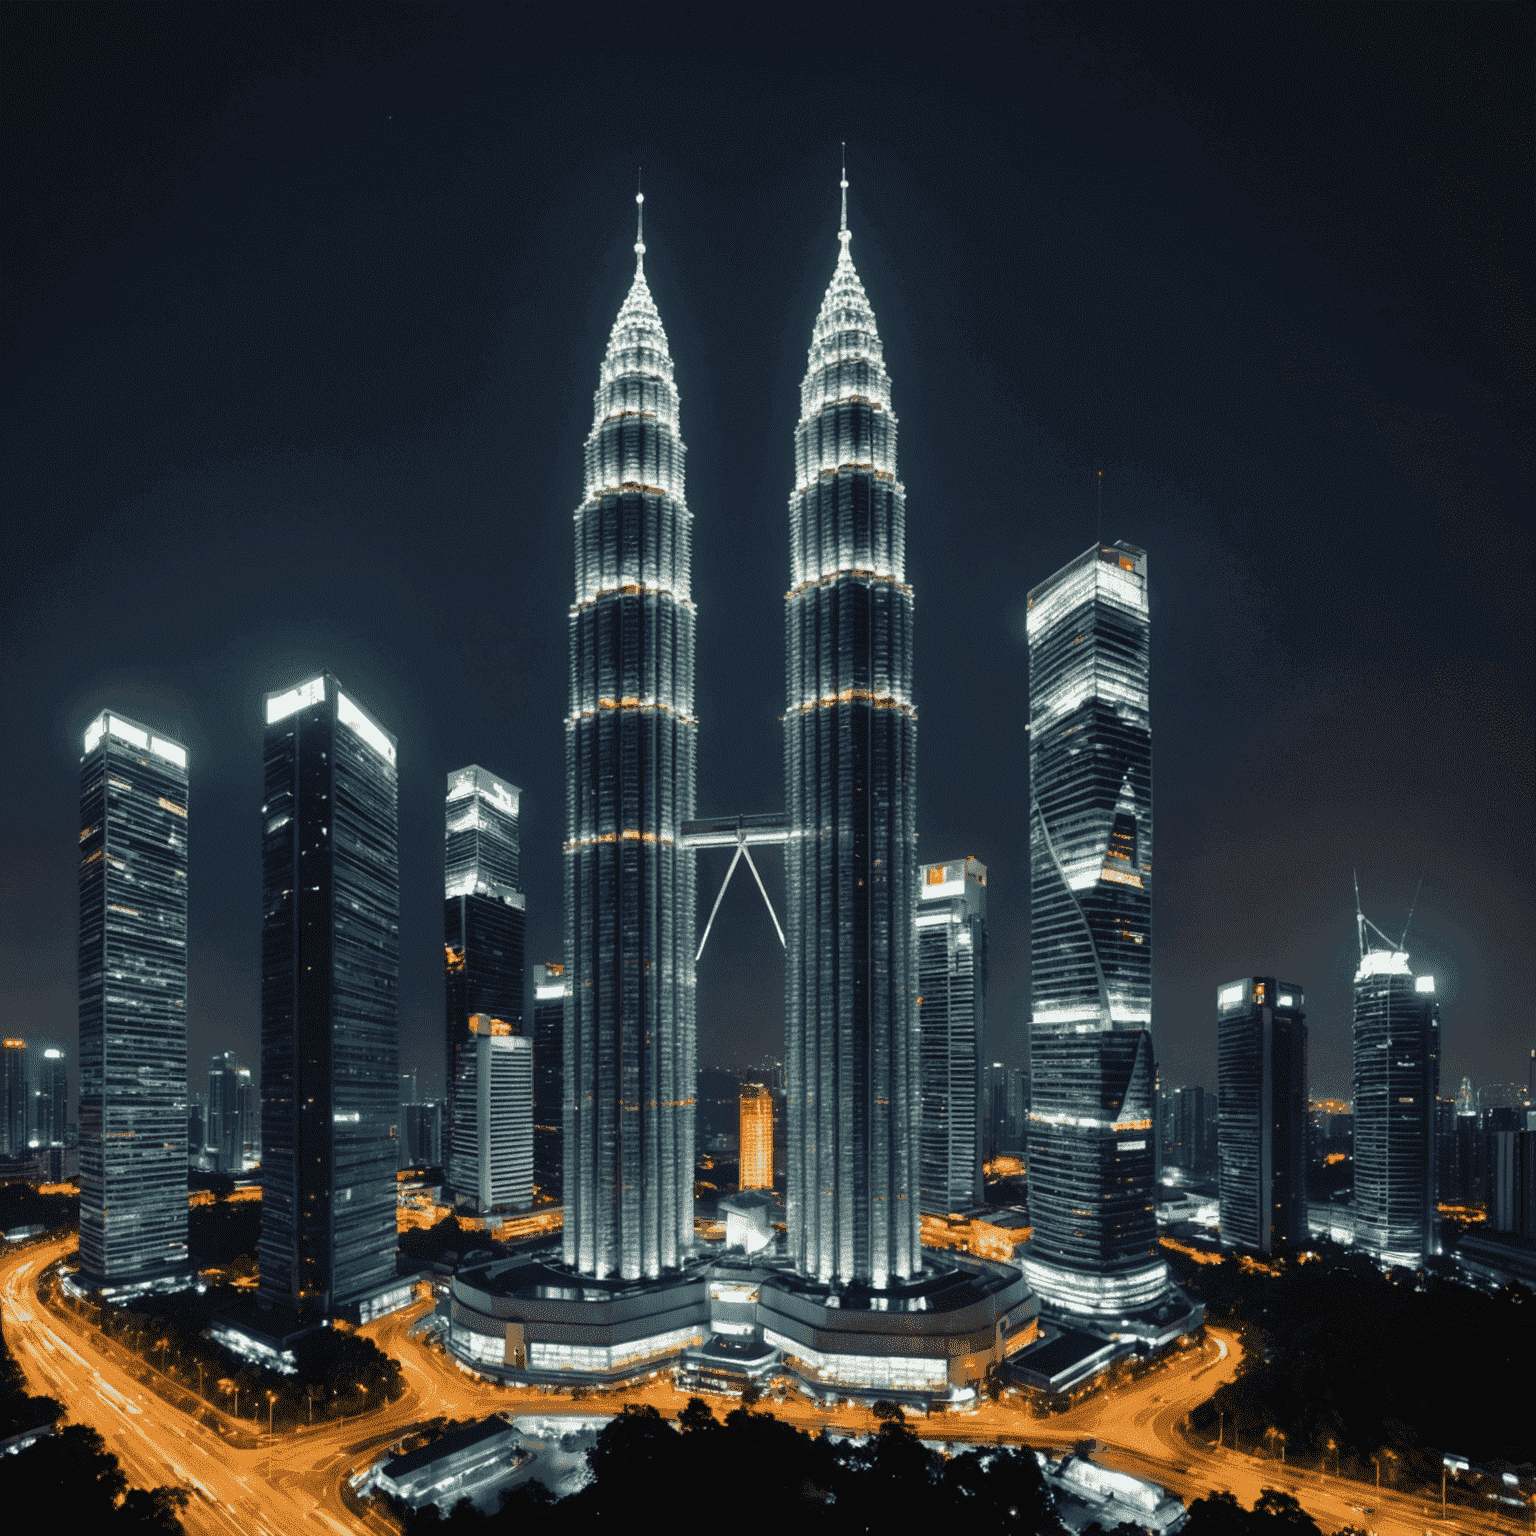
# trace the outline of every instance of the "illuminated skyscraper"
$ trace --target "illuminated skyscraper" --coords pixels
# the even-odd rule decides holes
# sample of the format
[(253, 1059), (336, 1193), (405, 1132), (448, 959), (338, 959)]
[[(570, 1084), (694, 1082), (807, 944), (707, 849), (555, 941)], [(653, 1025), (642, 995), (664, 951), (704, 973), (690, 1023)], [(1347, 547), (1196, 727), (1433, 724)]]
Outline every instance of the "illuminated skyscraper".
[(748, 1083), (742, 1086), (739, 1104), (739, 1187), (743, 1190), (769, 1190), (773, 1184), (773, 1103), (771, 1091), (765, 1084)]
[(917, 931), (920, 1040), (920, 1126), (921, 1210), (943, 1215), (983, 1203), (982, 1166), (983, 1161), (981, 1052), (986, 1023), (987, 977), (986, 918), (986, 869), (976, 858), (920, 867)]
[(503, 1207), (525, 1208), (533, 1202), (533, 1041), (512, 1033), (509, 1024), (478, 1014), (470, 1018), (469, 1040), (458, 1050), (451, 1178), (459, 1197), (472, 1199), (481, 1212)]
[(534, 1180), (542, 1194), (558, 1198), (561, 1194), (563, 1173), (563, 1125), (564, 1023), (568, 990), (562, 962), (534, 966), (533, 1030)]
[(814, 326), (796, 433), (795, 480), (789, 506), (792, 584), (787, 596), (786, 791), (789, 837), (785, 850), (787, 900), (786, 1027), (789, 1254), (803, 1273), (823, 1283), (855, 1281), (879, 1287), (920, 1270), (918, 1115), (915, 780), (917, 719), (911, 696), (913, 593), (904, 578), (904, 490), (896, 476), (896, 419), (874, 315), (850, 256), (845, 178), (838, 262)]
[(343, 690), (334, 676), (327, 673), (266, 697), (263, 864), (261, 1125), (263, 1201), (259, 1256), (263, 1298), (306, 1314), (334, 1316), (365, 1310), (395, 1275), (398, 1102), (398, 894), (396, 741)]
[(62, 1149), (66, 1143), (68, 1074), (67, 1053), (62, 1046), (50, 1041), (41, 1043), (32, 1083), (29, 1145), (41, 1149)]
[(26, 1041), (19, 1037), (7, 1037), (0, 1046), (0, 1154), (19, 1157), (27, 1151), (28, 1133), (28, 1053)]
[(690, 592), (691, 516), (684, 498), (684, 455), (672, 358), (643, 270), (644, 240), (637, 238), (635, 276), (611, 332), (586, 445), (584, 498), (575, 513), (575, 599), (570, 612), (570, 705), (566, 723), (565, 970), (570, 990), (564, 1041), (564, 1259), (585, 1276), (651, 1279), (682, 1266), (692, 1249), (696, 1041), (694, 856), (678, 844), (679, 829), (695, 811), (694, 610)]
[(1298, 986), (1268, 978), (1246, 978), (1220, 987), (1217, 993), (1220, 1213), (1222, 1242), (1268, 1255), (1305, 1245), (1308, 1238), (1307, 1190), (1308, 1070), (1304, 994)]
[(1030, 593), (1027, 623), (1029, 654), (1032, 1025), (1028, 1165), (1033, 1232), (1024, 1271), (1049, 1308), (1091, 1319), (1125, 1316), (1159, 1304), (1169, 1288), (1166, 1267), (1158, 1256), (1154, 1196), (1154, 1070), (1152, 1033), (1152, 763), (1149, 704), (1150, 627), (1145, 553), (1126, 543), (1087, 550)]
[(452, 1117), (459, 1074), (458, 1053), (470, 1040), (469, 1019), (478, 1013), (506, 1022), (517, 1035), (522, 1033), (524, 994), (524, 943), (526, 904), (520, 883), (519, 789), (482, 768), (471, 766), (447, 774), (445, 810), (445, 931), (446, 1031), (445, 1081), (450, 1095), (450, 1146), (453, 1142)]
[(1355, 976), (1353, 1042), (1354, 1088), (1353, 1201), (1356, 1244), (1382, 1264), (1419, 1269), (1427, 1256), (1438, 1252), (1435, 1127), (1435, 1106), (1439, 1084), (1440, 1018), (1433, 977), (1412, 975), (1408, 954), (1357, 912), (1361, 960)]
[(233, 1052), (214, 1053), (210, 1064), (206, 1139), (207, 1145), (214, 1157), (214, 1167), (219, 1172), (236, 1173), (241, 1171), (243, 1160), (243, 1133), (240, 1121), (240, 1066)]
[(88, 1284), (117, 1288), (167, 1282), (186, 1272), (187, 1208), (186, 1202), (188, 770), (184, 746), (114, 712), (104, 712), (85, 731), (81, 775), (79, 978), (81, 1191), (80, 1230), (81, 1275)]

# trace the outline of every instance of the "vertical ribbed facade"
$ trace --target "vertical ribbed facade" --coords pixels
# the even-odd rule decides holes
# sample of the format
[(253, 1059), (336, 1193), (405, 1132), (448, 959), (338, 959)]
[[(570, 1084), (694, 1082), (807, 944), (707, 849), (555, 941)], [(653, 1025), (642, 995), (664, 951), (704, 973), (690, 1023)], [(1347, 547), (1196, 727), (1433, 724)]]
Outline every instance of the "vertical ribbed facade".
[(913, 595), (904, 578), (904, 491), (896, 476), (896, 421), (875, 318), (850, 257), (845, 184), (841, 253), (813, 330), (797, 428), (794, 490), (789, 502), (792, 585), (786, 597), (785, 773), (789, 839), (785, 849), (787, 897), (786, 1032), (789, 1254), (803, 1273), (824, 1283), (857, 1282), (878, 1287), (920, 1270), (917, 1160), (918, 1072), (914, 914), (917, 876), (915, 821), (916, 715), (911, 698)]
[(1438, 1220), (1435, 1104), (1439, 1085), (1440, 1016), (1431, 978), (1412, 975), (1407, 952), (1377, 947), (1364, 951), (1354, 981), (1353, 1038), (1353, 1202), (1356, 1245), (1382, 1264), (1420, 1269), (1426, 1256), (1438, 1252)]
[(1114, 1316), (1155, 1303), (1166, 1288), (1166, 1267), (1158, 1257), (1154, 1189), (1154, 1068), (1152, 1042), (1152, 762), (1149, 696), (1150, 625), (1146, 555), (1132, 545), (1117, 543), (1088, 550), (1030, 592), (1027, 625), (1029, 656), (1031, 923), (1031, 1100), (1028, 1142), (1029, 1200), (1034, 1229), (1024, 1269), (1042, 1299), (1066, 1311)]
[(694, 816), (697, 723), (693, 711), (695, 612), (690, 593), (691, 517), (684, 498), (684, 461), (673, 360), (639, 260), (634, 280), (611, 332), (586, 445), (585, 495), (575, 514), (575, 600), (570, 612), (570, 706), (566, 729), (565, 974), (570, 988), (564, 1040), (564, 1259), (580, 1274), (652, 1279), (683, 1264), (692, 1247), (696, 1048), (694, 859), (678, 842), (681, 822)]
[(86, 729), (81, 769), (79, 980), (80, 1212), (81, 1271), (87, 1282), (115, 1287), (149, 1282), (186, 1268), (188, 767), (185, 747), (111, 711)]

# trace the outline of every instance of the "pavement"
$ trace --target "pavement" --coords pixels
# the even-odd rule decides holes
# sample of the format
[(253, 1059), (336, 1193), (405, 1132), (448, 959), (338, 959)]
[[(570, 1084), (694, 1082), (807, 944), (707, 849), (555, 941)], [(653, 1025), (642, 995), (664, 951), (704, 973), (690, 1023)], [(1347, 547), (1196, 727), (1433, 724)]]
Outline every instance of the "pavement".
[[(365, 1525), (374, 1536), (393, 1536), (394, 1526), (375, 1514), (360, 1520), (341, 1499), (341, 1480), (377, 1460), (411, 1426), (439, 1416), (465, 1420), (498, 1412), (578, 1419), (617, 1411), (627, 1402), (647, 1401), (671, 1419), (692, 1395), (678, 1391), (667, 1375), (583, 1399), (491, 1383), (470, 1373), (440, 1347), (408, 1335), (433, 1304), (419, 1303), (358, 1330), (402, 1362), (406, 1389), (400, 1400), (360, 1417), (269, 1437), (249, 1418), (239, 1421), (241, 1445), (201, 1424), (140, 1382), (144, 1360), (104, 1340), (85, 1320), (45, 1308), (35, 1296), (39, 1274), (75, 1245), (72, 1238), (0, 1255), (0, 1292), (6, 1315), (5, 1337), (34, 1391), (66, 1403), (71, 1421), (95, 1425), (135, 1486), (179, 1483), (195, 1490), (182, 1519), (190, 1536), (356, 1536)], [(1452, 1532), (1524, 1536), (1529, 1522), (1453, 1507), (1443, 1522), (1436, 1505), (1389, 1490), (1283, 1468), (1279, 1462), (1208, 1445), (1183, 1429), (1187, 1414), (1237, 1371), (1242, 1351), (1234, 1333), (1208, 1327), (1205, 1346), (1176, 1352), (1136, 1381), (1090, 1398), (1061, 1415), (1039, 1416), (1015, 1399), (980, 1403), (973, 1411), (928, 1416), (913, 1425), (924, 1440), (973, 1444), (1020, 1443), (1055, 1452), (1088, 1437), (1100, 1442), (1094, 1460), (1153, 1481), (1185, 1500), (1228, 1489), (1250, 1506), (1265, 1486), (1290, 1490), (1327, 1533), (1352, 1524), (1388, 1536)], [(829, 1409), (788, 1391), (759, 1407), (813, 1434), (825, 1425), (852, 1434), (872, 1433), (878, 1426), (866, 1408)], [(732, 1401), (709, 1399), (722, 1417)]]

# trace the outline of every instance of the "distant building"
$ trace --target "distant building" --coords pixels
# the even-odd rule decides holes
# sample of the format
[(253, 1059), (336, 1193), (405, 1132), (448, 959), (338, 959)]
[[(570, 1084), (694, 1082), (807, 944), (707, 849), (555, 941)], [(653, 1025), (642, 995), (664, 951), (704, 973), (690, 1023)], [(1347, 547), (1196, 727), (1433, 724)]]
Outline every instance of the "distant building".
[(200, 1093), (188, 1093), (186, 1122), (187, 1132), (187, 1160), (189, 1167), (202, 1168), (205, 1161), (205, 1151), (207, 1139), (207, 1109), (205, 1096)]
[(265, 699), (262, 978), (262, 1214), (259, 1253), (261, 1298), (307, 1316), (364, 1316), (395, 1279), (398, 1108), (398, 889), (396, 741), (327, 672)]
[(562, 1190), (563, 1148), (564, 1025), (568, 990), (563, 963), (548, 962), (534, 967), (533, 985), (534, 1105), (534, 1182), (543, 1195), (559, 1198)]
[(81, 1157), (80, 1251), (84, 1283), (114, 1289), (179, 1284), (188, 1272), (185, 1133), (187, 1094), (187, 971), (188, 771), (186, 747), (110, 710), (99, 715), (85, 731), (81, 764), (81, 828), (79, 836), (79, 1080)]
[(533, 1201), (533, 1041), (512, 1033), (510, 1024), (475, 1014), (469, 1021), (470, 1042), (458, 1051), (458, 1079), (455, 1083), (451, 1180), (458, 1197), (471, 1199), (481, 1212), (505, 1207), (526, 1208)]
[(1222, 1243), (1267, 1255), (1305, 1245), (1307, 1238), (1308, 1039), (1301, 988), (1266, 977), (1240, 979), (1217, 989), (1220, 1209)]
[(985, 1087), (987, 1118), (985, 1149), (989, 1158), (1001, 1153), (1021, 1153), (1026, 1145), (1028, 1107), (1025, 1070), (999, 1062), (993, 1062), (986, 1068)]
[(259, 1094), (253, 1082), (250, 1069), (242, 1066), (237, 1070), (237, 1089), (239, 1108), (241, 1143), (241, 1154), (239, 1167), (243, 1170), (260, 1163), (261, 1147), (259, 1107)]
[(209, 1074), (208, 1117), (206, 1143), (212, 1157), (215, 1171), (237, 1173), (242, 1170), (244, 1137), (240, 1121), (240, 1066), (233, 1052), (226, 1051), (213, 1054)]
[(446, 775), (444, 920), (446, 1016), (445, 1078), (450, 1102), (448, 1136), (452, 1145), (459, 1054), (470, 1042), (469, 1018), (479, 1014), (506, 1022), (514, 1035), (523, 1033), (526, 898), (520, 887), (520, 788), (473, 764)]
[(1435, 1129), (1435, 1104), (1439, 1086), (1440, 1018), (1432, 977), (1412, 975), (1408, 957), (1360, 914), (1358, 921), (1361, 953), (1354, 984), (1354, 1219), (1356, 1244), (1382, 1264), (1420, 1268), (1426, 1256), (1438, 1252)]
[(402, 1167), (417, 1168), (433, 1167), (444, 1168), (445, 1154), (442, 1137), (447, 1111), (447, 1099), (418, 1102), (402, 1106)]
[(767, 1190), (773, 1188), (773, 1100), (771, 1090), (764, 1084), (750, 1083), (743, 1085), (740, 1092), (739, 1125), (739, 1186), (741, 1190)]
[(920, 1056), (919, 1160), (921, 1210), (941, 1215), (983, 1203), (982, 1168), (983, 1157), (982, 1044), (986, 1027), (987, 982), (986, 869), (976, 858), (965, 859), (919, 867), (917, 928)]
[(26, 1040), (18, 1037), (4, 1038), (0, 1051), (0, 1155), (22, 1157), (28, 1151), (28, 1056)]
[(68, 1142), (67, 1100), (68, 1096), (68, 1057), (65, 1048), (53, 1042), (42, 1042), (33, 1052), (37, 1058), (33, 1069), (30, 1092), (28, 1145), (30, 1149), (45, 1160), (48, 1178), (56, 1182), (66, 1176), (65, 1170), (70, 1161), (65, 1155)]
[(1488, 1132), (1487, 1223), (1491, 1231), (1515, 1234), (1528, 1240), (1536, 1240), (1536, 1130), (1521, 1129)]

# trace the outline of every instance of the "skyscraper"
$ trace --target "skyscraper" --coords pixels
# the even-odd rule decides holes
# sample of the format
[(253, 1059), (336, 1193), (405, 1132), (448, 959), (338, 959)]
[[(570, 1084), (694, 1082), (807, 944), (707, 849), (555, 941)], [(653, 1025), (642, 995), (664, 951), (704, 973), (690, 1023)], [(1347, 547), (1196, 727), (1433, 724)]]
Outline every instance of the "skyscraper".
[(1354, 1215), (1356, 1244), (1382, 1264), (1417, 1268), (1438, 1249), (1435, 1129), (1435, 1105), (1439, 1085), (1440, 1017), (1432, 976), (1413, 976), (1407, 953), (1357, 912), (1360, 959), (1354, 982), (1353, 1064), (1354, 1070)]
[(534, 1113), (533, 1150), (535, 1183), (542, 1194), (556, 1198), (561, 1195), (563, 1170), (563, 1124), (564, 1024), (568, 989), (562, 963), (552, 962), (534, 966), (533, 1029)]
[(398, 896), (396, 741), (327, 673), (265, 698), (261, 1110), (263, 1207), (259, 1255), (263, 1298), (303, 1314), (334, 1316), (355, 1312), (395, 1279), (397, 1094)]
[(789, 505), (792, 585), (786, 596), (787, 676), (785, 719), (787, 945), (785, 1002), (788, 1142), (787, 1219), (790, 1256), (803, 1273), (823, 1283), (855, 1281), (879, 1287), (920, 1270), (918, 1115), (915, 792), (917, 718), (911, 697), (913, 594), (904, 577), (905, 492), (896, 475), (896, 420), (875, 317), (851, 258), (844, 178), (839, 260), (814, 325), (796, 432), (794, 488)]
[(1166, 1266), (1158, 1256), (1154, 1196), (1154, 1069), (1152, 1033), (1152, 764), (1149, 701), (1150, 626), (1146, 554), (1125, 542), (1090, 548), (1029, 593), (1027, 625), (1029, 656), (1032, 1050), (1028, 1159), (1033, 1234), (1024, 1270), (1048, 1307), (1087, 1318), (1124, 1316), (1157, 1304), (1168, 1290)]
[(739, 1187), (743, 1190), (771, 1190), (773, 1183), (773, 1101), (770, 1089), (765, 1084), (749, 1083), (742, 1086), (739, 1103)]
[(469, 1020), (469, 1040), (458, 1050), (451, 1178), (459, 1197), (472, 1199), (481, 1212), (503, 1207), (525, 1208), (533, 1202), (533, 1041), (512, 1033), (509, 1023), (476, 1014)]
[(1023, 1149), (1027, 1132), (1027, 1106), (1024, 1070), (1000, 1062), (992, 1062), (985, 1071), (986, 1114), (985, 1147), (988, 1158), (1000, 1153), (1017, 1153)]
[(210, 1064), (206, 1142), (213, 1156), (215, 1170), (226, 1173), (241, 1172), (243, 1157), (243, 1132), (240, 1122), (240, 1067), (234, 1052), (214, 1053)]
[(450, 1100), (450, 1136), (459, 1052), (470, 1040), (469, 1019), (478, 1013), (507, 1022), (513, 1033), (522, 1033), (524, 994), (524, 940), (527, 903), (520, 884), (519, 788), (474, 765), (447, 774), (445, 809), (445, 896), (444, 919), (446, 1000), (445, 1080)]
[(986, 1025), (987, 978), (986, 869), (976, 858), (920, 866), (917, 933), (920, 1048), (920, 1137), (921, 1210), (943, 1215), (982, 1203), (982, 1046)]
[(29, 1145), (40, 1148), (63, 1148), (66, 1142), (67, 1122), (68, 1061), (66, 1049), (53, 1042), (43, 1042), (37, 1053), (38, 1059), (32, 1082)]
[(672, 358), (643, 270), (644, 239), (637, 237), (635, 276), (611, 332), (586, 445), (584, 498), (575, 513), (575, 593), (570, 615), (570, 706), (566, 723), (565, 966), (571, 995), (564, 1039), (564, 1259), (584, 1276), (652, 1279), (680, 1267), (692, 1250), (695, 1068), (695, 876), (693, 855), (678, 844), (680, 825), (695, 812), (694, 611), (690, 587), (692, 519), (684, 498), (684, 457)]
[(28, 1053), (26, 1039), (7, 1036), (0, 1045), (0, 1154), (19, 1157), (26, 1153), (28, 1138)]
[(1246, 978), (1220, 987), (1217, 992), (1220, 1212), (1222, 1242), (1268, 1255), (1306, 1244), (1308, 1236), (1307, 1189), (1308, 1074), (1304, 992), (1296, 985), (1269, 978)]
[(186, 747), (110, 710), (85, 730), (81, 774), (79, 978), (81, 1192), (80, 1225), (81, 1276), (87, 1284), (115, 1288), (171, 1282), (186, 1271), (187, 1210), (186, 1197), (188, 772)]

